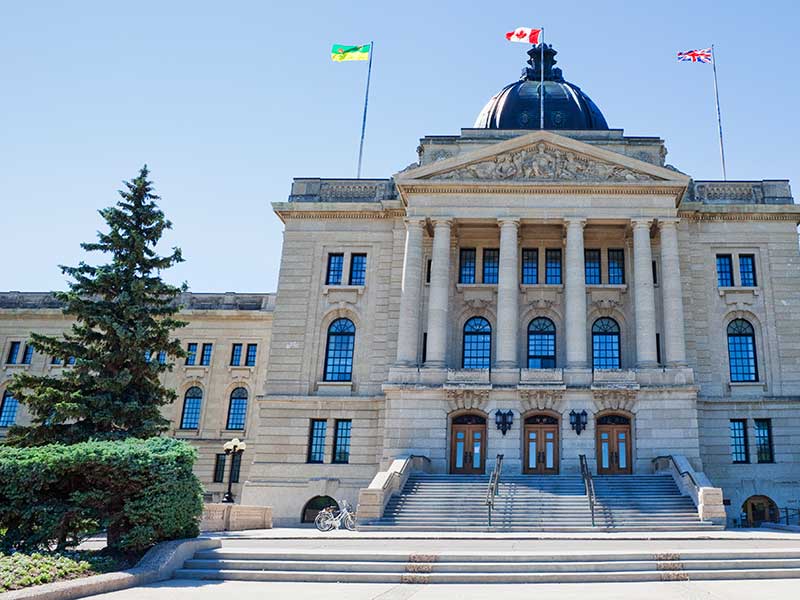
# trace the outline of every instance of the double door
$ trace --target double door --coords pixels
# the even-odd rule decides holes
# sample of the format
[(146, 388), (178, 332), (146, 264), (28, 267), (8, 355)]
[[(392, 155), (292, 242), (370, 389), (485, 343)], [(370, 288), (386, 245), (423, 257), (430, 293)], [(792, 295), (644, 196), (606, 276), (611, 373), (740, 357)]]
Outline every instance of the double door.
[(462, 424), (453, 423), (452, 428), (451, 451), (451, 474), (483, 474), (485, 465), (486, 429), (485, 423)]
[(559, 465), (558, 448), (558, 424), (530, 424), (526, 423), (524, 435), (525, 444), (524, 453), (524, 472), (528, 474), (557, 474)]
[(622, 419), (617, 419), (616, 422), (603, 422), (598, 419), (597, 428), (597, 463), (599, 475), (628, 474), (632, 473), (631, 464), (631, 427), (629, 422), (618, 422)]

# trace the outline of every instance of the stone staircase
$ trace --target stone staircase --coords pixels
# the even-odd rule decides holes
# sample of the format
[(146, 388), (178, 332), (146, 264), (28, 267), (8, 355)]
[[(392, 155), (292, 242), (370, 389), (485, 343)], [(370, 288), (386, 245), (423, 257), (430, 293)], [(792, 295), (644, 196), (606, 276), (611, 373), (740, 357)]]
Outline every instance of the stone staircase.
[[(348, 551), (334, 548), (293, 551), (235, 546), (237, 540), (227, 540), (221, 548), (199, 552), (173, 575), (180, 579), (265, 581), (368, 583), (504, 583), (616, 582), (800, 578), (800, 550), (696, 550), (664, 553), (619, 551), (565, 553), (489, 552), (443, 552), (420, 554), (374, 550)], [(387, 544), (375, 539), (376, 548)]]
[(486, 492), (489, 476), (448, 475), (416, 473), (411, 475), (401, 493), (390, 499), (382, 518), (358, 526), (360, 530), (469, 531), (510, 531), (587, 532), (601, 530), (630, 531), (684, 531), (717, 530), (723, 527), (700, 520), (695, 506), (690, 498), (681, 495), (672, 477), (660, 475), (634, 475), (594, 478), (596, 495), (595, 526), (592, 526), (591, 514), (582, 479), (579, 475), (533, 476), (502, 476), (489, 529), (487, 521)]

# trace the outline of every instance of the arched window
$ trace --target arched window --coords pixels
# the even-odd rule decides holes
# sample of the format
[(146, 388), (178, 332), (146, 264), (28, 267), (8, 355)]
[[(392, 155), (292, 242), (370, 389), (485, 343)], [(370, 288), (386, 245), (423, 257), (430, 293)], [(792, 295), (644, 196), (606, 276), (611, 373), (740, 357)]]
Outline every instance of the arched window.
[(324, 381), (352, 381), (352, 374), (355, 331), (355, 326), (349, 319), (341, 318), (332, 322), (328, 329), (325, 364)]
[(751, 324), (743, 319), (737, 319), (730, 322), (727, 329), (730, 376), (732, 382), (754, 382), (758, 381), (756, 352), (754, 330)]
[(230, 400), (227, 423), (227, 430), (243, 430), (245, 426), (247, 409), (248, 393), (246, 389), (242, 387), (237, 387), (232, 392), (230, 396)]
[(556, 367), (555, 351), (556, 345), (556, 327), (550, 319), (540, 317), (532, 320), (529, 325), (528, 330), (528, 369), (551, 369)]
[(604, 317), (595, 321), (592, 327), (592, 349), (593, 369), (597, 370), (620, 369), (620, 331), (618, 323), (610, 318)]
[(481, 317), (473, 317), (466, 322), (464, 330), (462, 366), (465, 369), (486, 369), (490, 368), (491, 356), (491, 327), (488, 321)]
[(183, 429), (198, 429), (199, 425), (202, 401), (203, 394), (201, 389), (197, 386), (193, 386), (186, 391), (185, 395), (180, 428)]
[(9, 391), (4, 391), (2, 398), (2, 402), (0, 402), (0, 427), (9, 427), (14, 425), (16, 421), (16, 415), (18, 407), (18, 402)]

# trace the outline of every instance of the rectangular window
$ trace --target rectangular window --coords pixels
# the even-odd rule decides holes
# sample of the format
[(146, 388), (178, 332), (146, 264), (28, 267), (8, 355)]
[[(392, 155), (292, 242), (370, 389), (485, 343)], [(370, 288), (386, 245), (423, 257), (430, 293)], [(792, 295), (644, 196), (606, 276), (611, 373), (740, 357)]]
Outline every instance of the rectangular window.
[(608, 283), (614, 285), (620, 285), (625, 284), (625, 276), (624, 253), (624, 249), (608, 249)]
[(349, 281), (349, 285), (361, 286), (365, 285), (367, 261), (367, 254), (352, 254), (351, 257)]
[(716, 265), (717, 271), (718, 287), (728, 287), (733, 286), (733, 281), (732, 258), (730, 254), (716, 255)]
[(561, 249), (546, 249), (546, 284), (562, 284), (562, 253)]
[(422, 358), (422, 361), (423, 365), (426, 361), (427, 357), (427, 332), (423, 332)]
[(587, 249), (584, 251), (585, 257), (585, 283), (588, 285), (601, 285), (601, 264), (600, 249)]
[(16, 415), (18, 407), (18, 401), (7, 392), (5, 392), (0, 403), (0, 427), (9, 427), (14, 425), (16, 421)]
[(348, 463), (349, 461), (351, 434), (351, 420), (336, 420), (334, 440), (333, 459), (333, 463)]
[(158, 363), (163, 365), (166, 364), (167, 356), (167, 352), (162, 350), (158, 352)]
[(747, 424), (745, 419), (732, 419), (730, 422), (730, 436), (731, 452), (733, 463), (749, 463), (749, 456), (747, 434)]
[(476, 257), (476, 249), (462, 248), (460, 251), (459, 283), (464, 284), (475, 284)]
[(499, 250), (485, 248), (483, 251), (483, 284), (498, 284), (499, 268)]
[(757, 459), (758, 463), (774, 463), (774, 458), (773, 441), (771, 427), (771, 419), (755, 419), (755, 428), (757, 448)]
[(430, 284), (431, 279), (432, 259), (427, 259), (426, 274), (426, 283)]
[(328, 260), (326, 280), (326, 285), (340, 285), (342, 281), (344, 255), (341, 253), (332, 253), (328, 255)]
[(22, 363), (27, 365), (31, 364), (34, 351), (34, 347), (30, 344), (26, 344), (23, 355)]
[(230, 477), (232, 483), (239, 483), (240, 477), (241, 465), (241, 461), (242, 453), (235, 453), (232, 457), (232, 465)]
[(740, 286), (753, 287), (757, 286), (755, 263), (755, 256), (752, 254), (743, 254), (739, 256), (740, 280)]
[(324, 459), (326, 430), (327, 424), (326, 420), (312, 419), (310, 424), (309, 441), (307, 463), (323, 463)]
[(75, 365), (76, 361), (76, 358), (73, 356), (69, 356), (67, 359), (67, 365)]
[(652, 269), (652, 274), (654, 286), (658, 286), (658, 281), (657, 264), (655, 260), (654, 259), (651, 263)]
[(249, 367), (255, 366), (256, 362), (257, 350), (257, 344), (253, 343), (247, 345), (247, 350), (246, 354), (245, 365)]
[(61, 365), (62, 363), (62, 359), (54, 356), (51, 359), (51, 364), (54, 365)]
[(655, 333), (656, 339), (656, 345), (657, 363), (662, 365), (661, 352), (660, 333)]
[(531, 285), (538, 284), (538, 249), (522, 249), (522, 284), (526, 284)]
[(244, 346), (240, 343), (233, 343), (232, 346), (231, 356), (230, 363), (231, 366), (239, 366), (241, 362), (242, 348)]
[(18, 356), (21, 344), (18, 340), (13, 342), (11, 342), (8, 354), (6, 360), (6, 364), (17, 364)]
[(209, 343), (204, 343), (202, 346), (202, 352), (200, 365), (204, 366), (210, 366), (213, 344)]
[(189, 366), (195, 365), (196, 361), (197, 350), (198, 344), (196, 343), (189, 343), (187, 347), (187, 354), (185, 364)]
[(213, 478), (213, 482), (220, 483), (224, 482), (225, 467), (227, 455), (225, 454), (216, 454), (215, 461)]

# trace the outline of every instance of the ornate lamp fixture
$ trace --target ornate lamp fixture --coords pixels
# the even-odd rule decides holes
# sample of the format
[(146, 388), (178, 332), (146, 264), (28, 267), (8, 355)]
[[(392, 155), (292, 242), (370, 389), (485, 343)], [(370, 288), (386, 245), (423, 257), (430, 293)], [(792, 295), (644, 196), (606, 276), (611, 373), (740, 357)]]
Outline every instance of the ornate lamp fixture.
[(511, 428), (513, 423), (513, 410), (503, 411), (498, 409), (495, 414), (495, 420), (497, 428), (505, 435)]
[(572, 410), (569, 415), (570, 422), (571, 428), (575, 431), (577, 435), (580, 435), (581, 431), (585, 430), (586, 428), (588, 417), (586, 410), (582, 410), (579, 414), (574, 410)]
[(246, 443), (235, 438), (224, 444), (223, 448), (226, 456), (231, 456), (231, 465), (229, 475), (229, 481), (227, 491), (223, 497), (222, 502), (225, 503), (234, 503), (234, 497), (231, 490), (232, 486), (232, 477), (237, 454), (239, 457), (246, 450)]

